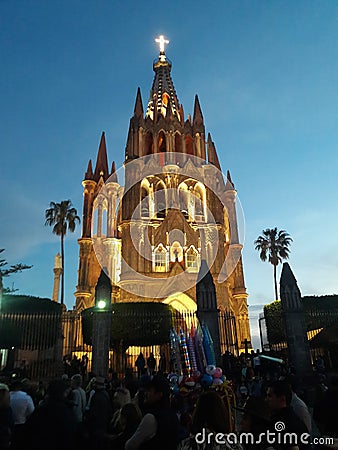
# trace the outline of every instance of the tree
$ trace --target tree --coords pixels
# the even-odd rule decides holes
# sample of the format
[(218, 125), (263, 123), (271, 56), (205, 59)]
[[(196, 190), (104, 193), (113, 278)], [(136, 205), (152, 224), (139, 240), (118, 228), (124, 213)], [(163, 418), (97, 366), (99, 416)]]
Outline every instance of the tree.
[(288, 259), (290, 250), (289, 251), (289, 247), (292, 241), (293, 241), (289, 234), (284, 230), (278, 231), (276, 227), (272, 229), (267, 228), (267, 229), (262, 231), (263, 234), (258, 237), (254, 242), (256, 250), (260, 252), (260, 259), (264, 261), (268, 260), (273, 266), (275, 294), (275, 300), (279, 299), (278, 298), (277, 282), (276, 269), (279, 263), (281, 263), (283, 259)]
[(75, 232), (76, 224), (80, 223), (80, 219), (77, 214), (77, 210), (73, 207), (70, 200), (65, 200), (60, 203), (50, 202), (50, 208), (45, 211), (45, 226), (53, 226), (52, 232), (61, 238), (61, 258), (62, 262), (61, 285), (61, 304), (65, 303), (64, 302), (64, 239), (67, 233), (67, 229), (71, 232)]
[[(4, 290), (3, 285), (3, 277), (7, 277), (11, 274), (21, 272), (26, 269), (29, 269), (33, 266), (24, 264), (19, 263), (19, 264), (12, 265), (8, 268), (3, 268), (3, 267), (8, 265), (7, 261), (4, 259), (0, 259), (0, 309), (1, 311), (1, 307), (2, 295)], [(5, 250), (4, 249), (0, 249), (0, 253), (1, 253)]]

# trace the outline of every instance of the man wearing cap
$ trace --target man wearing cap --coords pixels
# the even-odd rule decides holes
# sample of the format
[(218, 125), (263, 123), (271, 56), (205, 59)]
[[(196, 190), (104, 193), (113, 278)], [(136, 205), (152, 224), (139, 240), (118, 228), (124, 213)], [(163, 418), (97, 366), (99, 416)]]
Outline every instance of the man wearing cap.
[(125, 450), (176, 450), (178, 441), (178, 420), (176, 414), (170, 407), (169, 399), (170, 393), (170, 388), (169, 383), (164, 377), (157, 375), (149, 382), (146, 388), (146, 393), (145, 402), (147, 410), (135, 433), (126, 443)]

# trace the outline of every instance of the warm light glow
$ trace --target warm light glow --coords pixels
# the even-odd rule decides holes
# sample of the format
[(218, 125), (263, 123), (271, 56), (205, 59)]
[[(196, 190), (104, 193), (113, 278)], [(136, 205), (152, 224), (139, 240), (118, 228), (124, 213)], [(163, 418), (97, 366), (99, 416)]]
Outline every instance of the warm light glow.
[(106, 301), (104, 300), (99, 300), (97, 304), (97, 307), (100, 309), (105, 309), (106, 305)]
[(169, 44), (169, 40), (165, 39), (163, 35), (160, 35), (159, 37), (155, 39), (155, 42), (159, 44), (160, 52), (160, 53), (164, 53), (165, 49), (165, 44)]

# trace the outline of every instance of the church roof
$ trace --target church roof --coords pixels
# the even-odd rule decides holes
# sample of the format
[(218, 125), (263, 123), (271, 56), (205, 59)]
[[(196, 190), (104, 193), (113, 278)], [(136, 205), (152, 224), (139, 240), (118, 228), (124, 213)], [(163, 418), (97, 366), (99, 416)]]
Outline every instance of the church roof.
[(150, 117), (153, 121), (157, 115), (162, 114), (165, 118), (167, 114), (174, 115), (180, 120), (180, 107), (179, 103), (172, 79), (170, 74), (172, 65), (170, 61), (166, 58), (165, 52), (161, 50), (158, 59), (154, 61), (153, 68), (155, 75), (150, 94), (150, 97), (146, 113), (146, 117)]

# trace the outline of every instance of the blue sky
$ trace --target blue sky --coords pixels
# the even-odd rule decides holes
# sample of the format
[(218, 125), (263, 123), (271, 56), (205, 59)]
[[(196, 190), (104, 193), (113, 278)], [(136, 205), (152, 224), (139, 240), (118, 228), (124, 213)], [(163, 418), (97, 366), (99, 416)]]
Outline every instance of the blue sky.
[[(1, 195), (0, 248), (4, 247), (9, 263), (21, 262), (35, 265), (31, 270), (6, 280), (9, 286), (13, 281), (21, 293), (51, 297), (53, 281), (52, 269), (54, 256), (59, 249), (59, 241), (44, 224), (44, 212), (50, 202), (70, 198), (82, 215), (82, 180), (89, 158), (96, 158), (101, 131), (105, 130), (110, 162), (114, 159), (119, 167), (122, 163), (129, 122), (133, 109), (137, 87), (141, 87), (144, 104), (147, 100), (153, 77), (152, 62), (158, 52), (154, 39), (160, 33), (171, 39), (166, 53), (173, 63), (172, 75), (179, 99), (186, 113), (192, 113), (194, 95), (198, 92), (207, 130), (212, 134), (224, 172), (230, 169), (245, 215), (246, 236), (244, 252), (244, 267), (250, 306), (273, 300), (272, 266), (261, 262), (253, 247), (253, 240), (267, 227), (286, 229), (294, 239), (290, 261), (303, 295), (338, 293), (337, 269), (338, 263), (338, 183), (337, 72), (338, 4), (333, 1), (237, 1), (182, 1), (161, 2), (62, 0), (0, 0), (0, 108)], [(68, 307), (73, 305), (78, 261), (79, 230), (66, 238), (66, 294)]]

